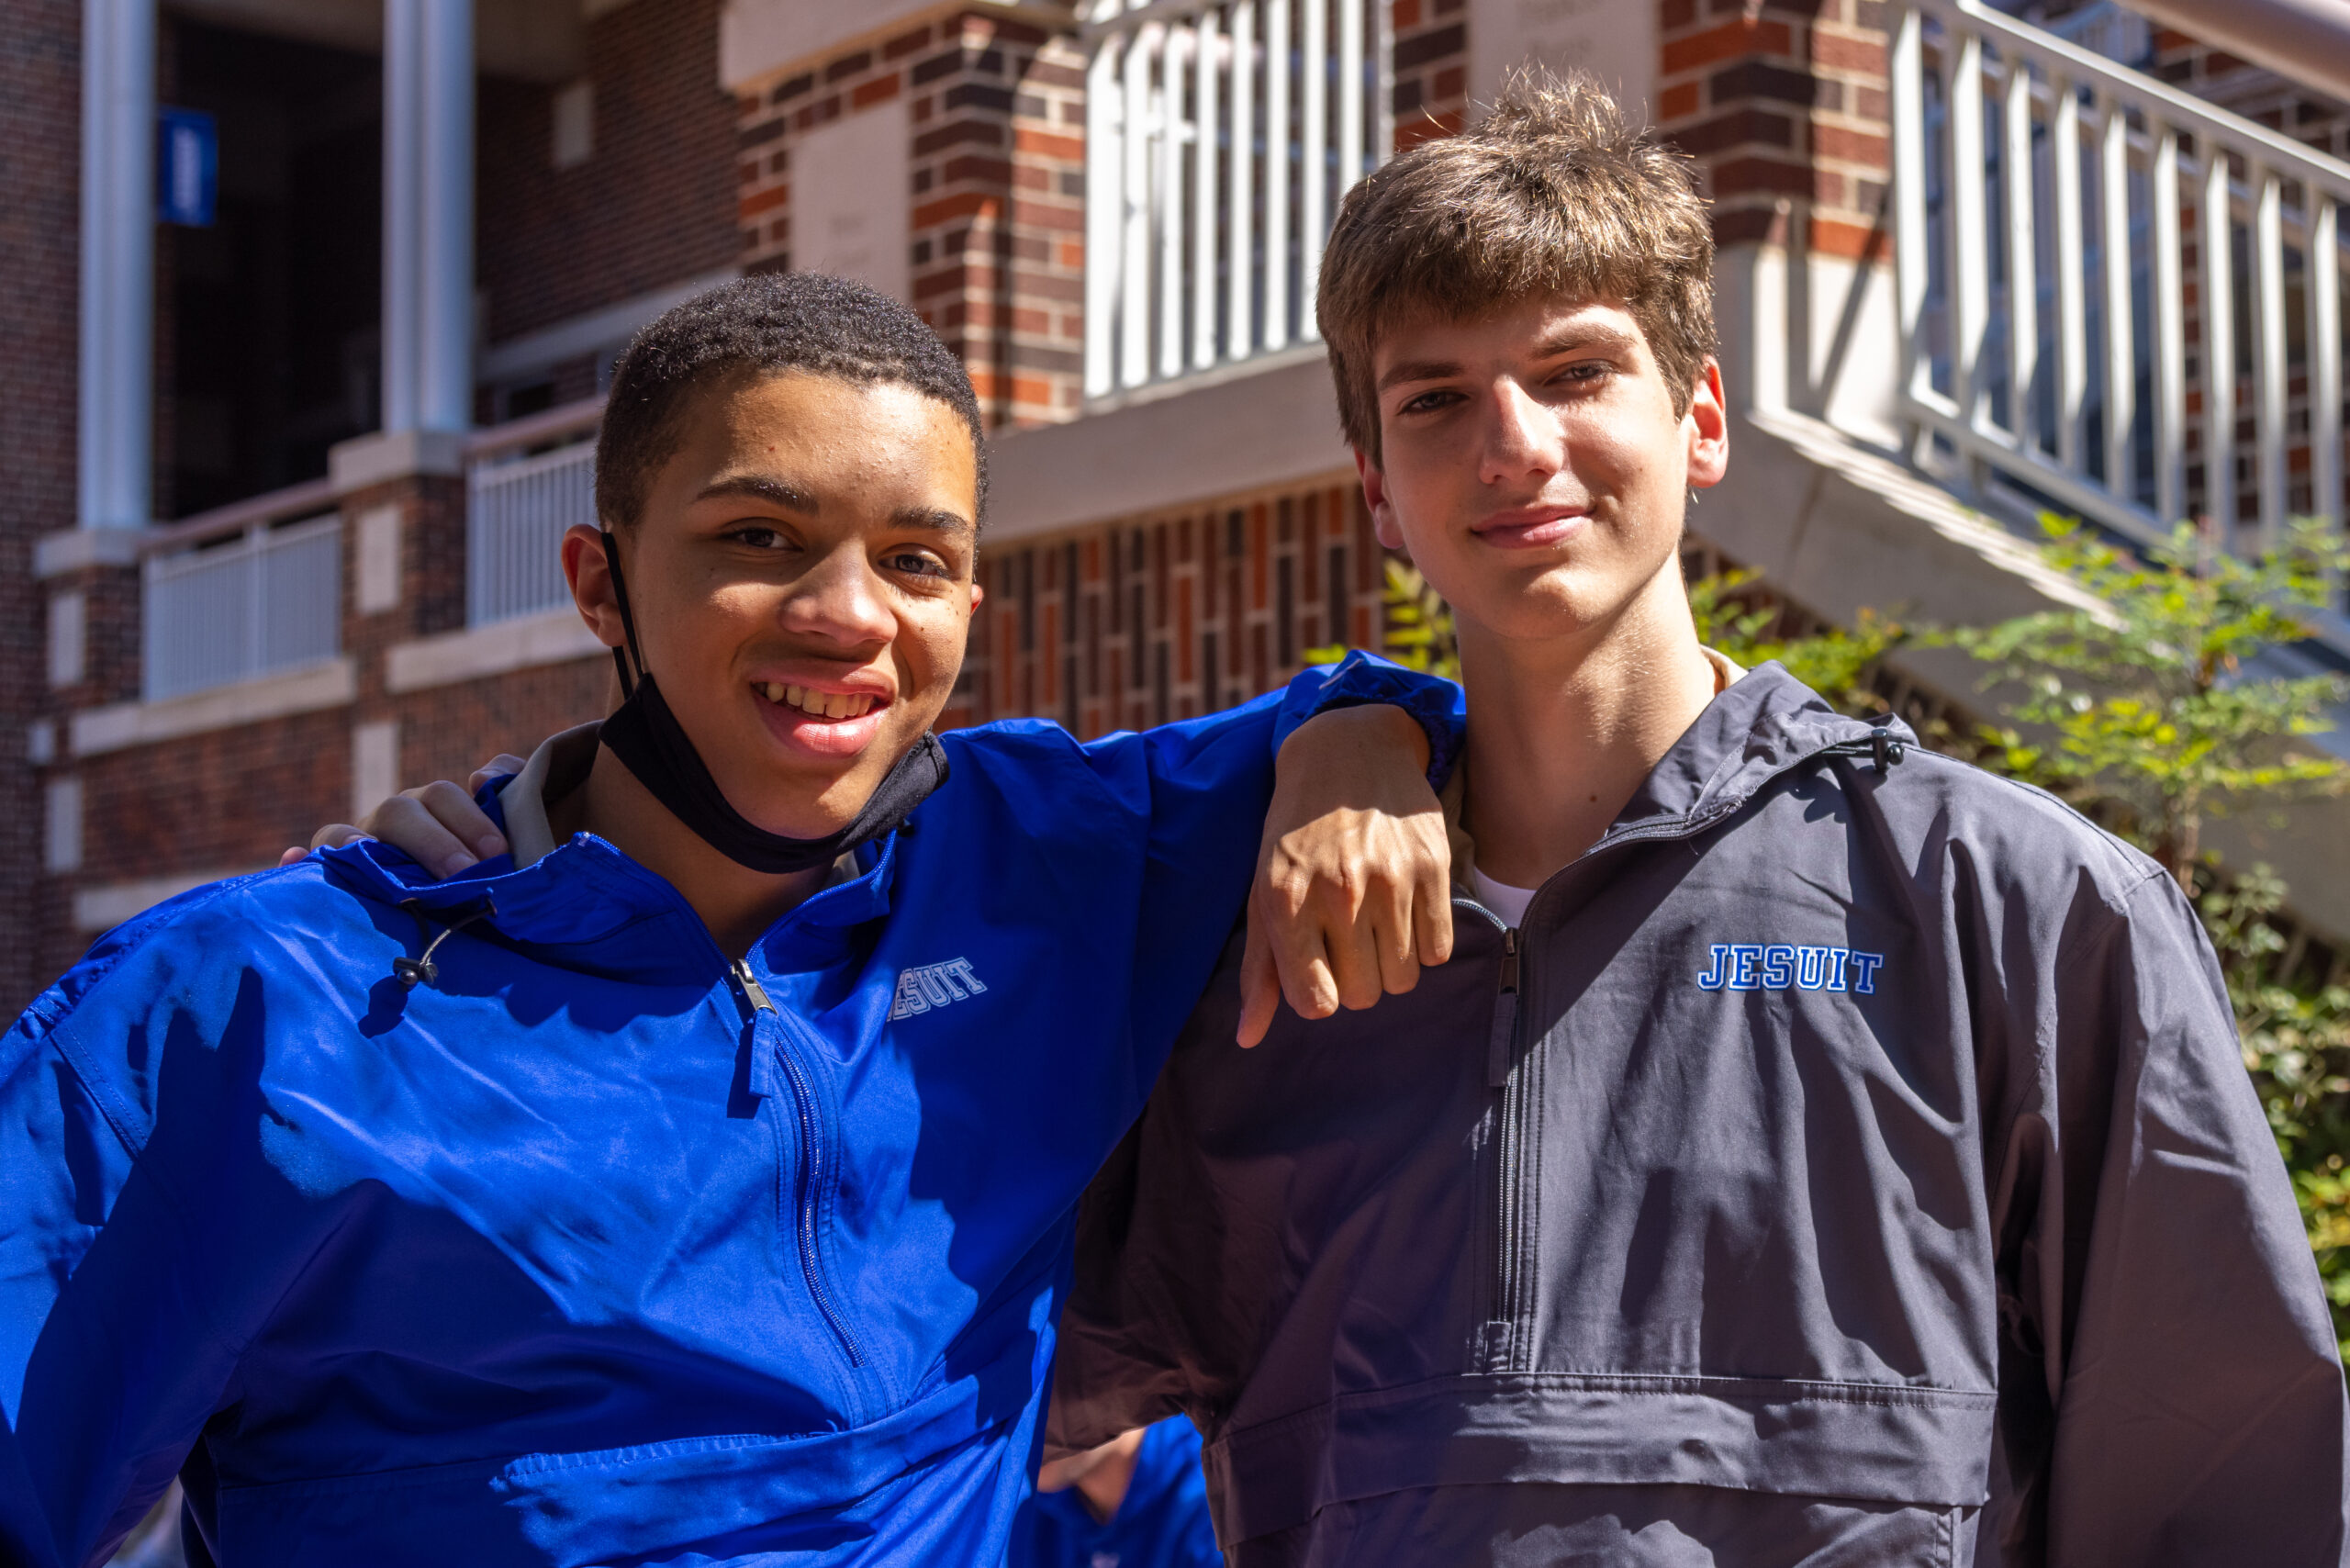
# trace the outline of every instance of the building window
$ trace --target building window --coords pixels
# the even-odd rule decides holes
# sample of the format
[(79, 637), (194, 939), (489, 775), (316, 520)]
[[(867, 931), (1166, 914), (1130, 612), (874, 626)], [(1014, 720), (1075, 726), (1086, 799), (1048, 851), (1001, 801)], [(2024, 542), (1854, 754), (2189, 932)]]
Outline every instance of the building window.
[(592, 156), (594, 142), (593, 85), (591, 82), (583, 78), (556, 90), (552, 98), (552, 160), (554, 168), (559, 171), (580, 166)]

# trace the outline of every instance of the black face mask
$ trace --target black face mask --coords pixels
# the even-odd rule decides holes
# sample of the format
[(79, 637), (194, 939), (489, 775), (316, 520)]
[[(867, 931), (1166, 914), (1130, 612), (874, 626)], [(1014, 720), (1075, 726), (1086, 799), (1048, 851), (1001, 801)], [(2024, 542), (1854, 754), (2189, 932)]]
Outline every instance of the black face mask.
[(920, 803), (946, 780), (948, 768), (942, 746), (927, 733), (891, 767), (855, 819), (832, 834), (818, 839), (797, 839), (769, 833), (743, 817), (728, 801), (659, 692), (642, 658), (613, 536), (605, 531), (603, 543), (627, 646), (612, 649), (625, 700), (601, 728), (599, 739), (666, 810), (711, 846), (747, 868), (768, 874), (796, 872), (830, 865), (843, 854), (893, 832)]

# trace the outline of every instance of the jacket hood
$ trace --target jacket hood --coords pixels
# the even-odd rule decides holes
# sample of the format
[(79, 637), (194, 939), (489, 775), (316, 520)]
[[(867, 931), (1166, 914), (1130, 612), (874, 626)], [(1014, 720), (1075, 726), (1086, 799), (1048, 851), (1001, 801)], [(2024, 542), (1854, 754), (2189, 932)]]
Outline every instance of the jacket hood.
[[(392, 846), (370, 839), (319, 853), (333, 879), (361, 897), (407, 909), (437, 930), (464, 921), (468, 934), (490, 935), (534, 958), (564, 967), (654, 984), (711, 981), (728, 965), (688, 903), (671, 883), (594, 834), (580, 833), (519, 869), (509, 855), (485, 860), (460, 876), (442, 881)], [(862, 875), (822, 890), (785, 915), (753, 946), (772, 969), (796, 969), (824, 961), (853, 927), (888, 913), (898, 838), (894, 834), (859, 853)], [(486, 784), (476, 799), (504, 831), (506, 823), (498, 794), (507, 782), (503, 777)]]
[[(1841, 714), (1774, 660), (1746, 671), (1708, 652), (1726, 675), (1726, 685), (1648, 775), (1592, 851), (1631, 838), (1697, 834), (1738, 812), (1773, 778), (1832, 748), (1872, 753), (1880, 734), (1887, 742), (1887, 762), (1898, 761), (1899, 750), (1917, 744), (1913, 731), (1897, 717), (1886, 715), (1873, 722)], [(1475, 857), (1473, 835), (1463, 826), (1466, 764), (1457, 766), (1441, 796), (1450, 834), (1455, 881), (1465, 884)]]
[(1873, 722), (1841, 714), (1774, 660), (1756, 666), (1720, 691), (1651, 771), (1600, 842), (1606, 843), (1624, 834), (1667, 827), (1695, 831), (1736, 812), (1773, 778), (1833, 747), (1871, 745), (1880, 732), (1904, 748), (1917, 744), (1914, 732), (1897, 716), (1886, 715)]

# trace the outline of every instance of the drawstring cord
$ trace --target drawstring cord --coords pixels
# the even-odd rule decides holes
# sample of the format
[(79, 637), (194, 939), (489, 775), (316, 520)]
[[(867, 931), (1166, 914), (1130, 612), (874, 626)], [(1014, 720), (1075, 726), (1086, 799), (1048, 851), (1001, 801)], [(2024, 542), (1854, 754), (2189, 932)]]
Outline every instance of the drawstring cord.
[(392, 972), (404, 990), (413, 990), (420, 982), (437, 985), (438, 970), (432, 954), (448, 936), (496, 913), (493, 903), (485, 896), (483, 906), (435, 933), (432, 921), (423, 913), (420, 900), (410, 898), (398, 905), (416, 920), (425, 944), (420, 955), (414, 959), (401, 954), (393, 960)]

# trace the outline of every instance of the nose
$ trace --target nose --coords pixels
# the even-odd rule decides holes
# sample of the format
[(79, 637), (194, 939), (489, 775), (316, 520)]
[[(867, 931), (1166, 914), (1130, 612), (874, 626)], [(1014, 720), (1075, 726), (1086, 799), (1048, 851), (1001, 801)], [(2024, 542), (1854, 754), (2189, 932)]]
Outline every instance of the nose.
[(785, 631), (836, 644), (845, 651), (890, 642), (897, 629), (897, 620), (883, 592), (882, 584), (860, 543), (846, 542), (824, 554), (800, 574), (783, 601), (780, 615)]
[(1563, 465), (1563, 440), (1558, 419), (1551, 409), (1532, 396), (1516, 376), (1500, 377), (1488, 398), (1485, 436), (1480, 465), (1480, 479), (1488, 484), (1505, 484), (1546, 478)]

